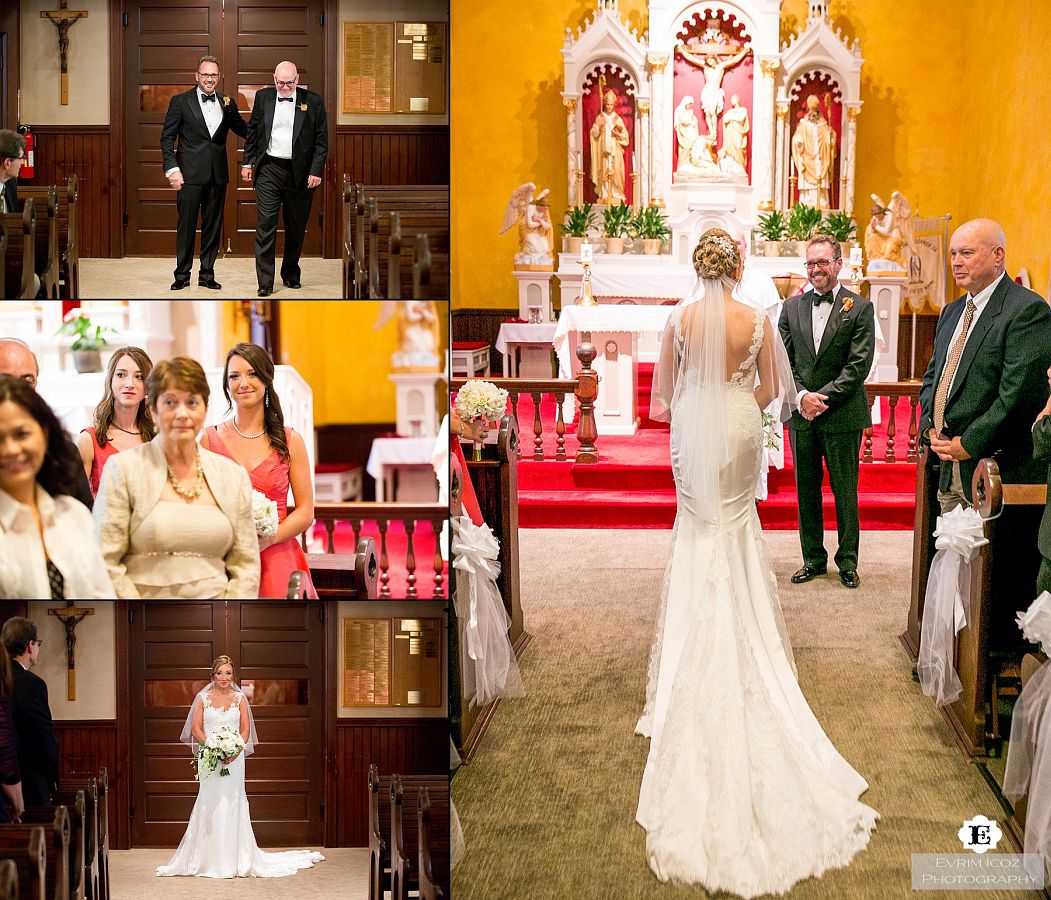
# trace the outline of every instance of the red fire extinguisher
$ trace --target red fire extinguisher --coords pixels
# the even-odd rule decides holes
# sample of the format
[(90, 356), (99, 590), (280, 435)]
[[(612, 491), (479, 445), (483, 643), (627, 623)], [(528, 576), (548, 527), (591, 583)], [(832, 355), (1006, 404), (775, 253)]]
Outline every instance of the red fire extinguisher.
[(28, 180), (33, 178), (35, 174), (35, 139), (28, 124), (19, 127), (19, 131), (24, 134), (26, 143), (25, 152), (25, 160), (19, 173), (19, 180)]

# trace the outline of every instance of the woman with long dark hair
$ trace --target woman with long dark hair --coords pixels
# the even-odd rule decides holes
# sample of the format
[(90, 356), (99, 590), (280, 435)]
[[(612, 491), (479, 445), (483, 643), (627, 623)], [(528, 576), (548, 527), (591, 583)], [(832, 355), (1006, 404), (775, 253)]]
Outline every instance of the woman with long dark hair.
[[(234, 415), (220, 425), (207, 428), (201, 442), (205, 448), (228, 457), (248, 471), (254, 489), (276, 503), (279, 523), (277, 531), (273, 536), (259, 536), (261, 574), (259, 597), (286, 598), (291, 573), (298, 569), (307, 573), (307, 597), (316, 598), (306, 558), (296, 539), (309, 528), (313, 520), (313, 486), (306, 447), (302, 435), (285, 425), (280, 400), (274, 388), (274, 364), (268, 352), (256, 344), (239, 343), (227, 353), (223, 377), (223, 392)], [(287, 498), (291, 486), (296, 509), (287, 514)]]
[(97, 496), (102, 471), (108, 459), (116, 453), (151, 441), (156, 432), (146, 399), (146, 379), (153, 367), (150, 357), (138, 347), (128, 346), (117, 349), (111, 357), (107, 368), (103, 398), (95, 408), (93, 426), (82, 430), (77, 443), (93, 496)]
[(80, 479), (79, 460), (53, 411), (26, 381), (0, 375), (0, 597), (23, 599), (112, 599), (115, 595), (97, 544), (84, 536), (92, 534), (92, 515), (75, 496)]

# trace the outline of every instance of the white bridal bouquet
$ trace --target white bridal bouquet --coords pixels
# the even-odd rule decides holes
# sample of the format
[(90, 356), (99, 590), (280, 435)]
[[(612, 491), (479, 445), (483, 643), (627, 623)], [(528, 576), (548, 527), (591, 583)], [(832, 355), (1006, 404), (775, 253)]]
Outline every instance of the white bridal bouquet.
[(252, 494), (252, 512), (257, 535), (268, 537), (274, 535), (278, 528), (278, 519), (277, 504), (258, 491), (253, 489)]
[[(227, 726), (223, 726), (207, 738), (206, 742), (202, 745), (197, 756), (197, 780), (213, 774), (223, 761), (244, 749), (244, 743), (240, 734)], [(224, 765), (220, 772), (220, 776), (229, 776), (229, 771)]]
[[(467, 381), (457, 392), (455, 407), (461, 419), (472, 421), (482, 418), (486, 420), (498, 419), (503, 416), (509, 396), (508, 391), (493, 384), (482, 380), (473, 379)], [(481, 443), (475, 442), (473, 458), (481, 461)]]

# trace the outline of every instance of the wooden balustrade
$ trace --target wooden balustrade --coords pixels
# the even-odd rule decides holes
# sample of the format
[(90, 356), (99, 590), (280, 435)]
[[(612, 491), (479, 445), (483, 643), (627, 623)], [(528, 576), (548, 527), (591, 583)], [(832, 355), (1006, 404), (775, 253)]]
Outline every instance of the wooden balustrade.
[[(314, 504), (314, 516), (317, 521), (323, 523), (327, 534), (326, 553), (335, 553), (334, 536), (337, 521), (348, 521), (353, 531), (354, 545), (359, 546), (363, 522), (376, 522), (379, 530), (379, 598), (391, 600), (390, 579), (390, 563), (387, 544), (387, 535), (391, 521), (403, 523), (407, 539), (406, 565), (407, 575), (406, 597), (396, 599), (420, 599), (417, 574), (417, 559), (415, 542), (416, 526), (419, 521), (430, 522), (435, 536), (432, 560), (433, 572), (431, 579), (433, 586), (432, 599), (444, 599), (444, 562), (441, 555), (439, 536), (449, 514), (449, 505), (437, 503), (356, 502), (331, 503), (319, 502)], [(307, 551), (307, 531), (299, 536), (303, 549)]]
[[(922, 385), (918, 382), (888, 382), (886, 383), (866, 383), (865, 388), (870, 404), (880, 397), (887, 397), (889, 401), (889, 415), (886, 424), (886, 445), (883, 461), (889, 463), (897, 462), (896, 439), (898, 428), (897, 410), (898, 400), (902, 397), (908, 397), (910, 404), (909, 418), (907, 428), (908, 439), (905, 462), (917, 462), (919, 458), (919, 394)], [(873, 427), (864, 429), (862, 455), (862, 462), (869, 463), (874, 461), (872, 448), (873, 442)]]

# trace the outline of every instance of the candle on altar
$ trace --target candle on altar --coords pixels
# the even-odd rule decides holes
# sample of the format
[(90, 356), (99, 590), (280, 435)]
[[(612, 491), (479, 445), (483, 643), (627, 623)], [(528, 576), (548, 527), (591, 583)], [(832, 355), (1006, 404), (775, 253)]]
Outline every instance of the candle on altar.
[(581, 153), (578, 151), (576, 155), (576, 166), (577, 172), (582, 172), (582, 166)]
[(851, 248), (850, 255), (850, 265), (858, 267), (862, 266), (863, 261), (862, 254), (862, 248), (856, 244)]
[(632, 171), (637, 171), (635, 156), (635, 153), (633, 152), (631, 158)]
[(593, 261), (593, 248), (589, 241), (585, 239), (580, 248), (580, 263), (583, 265), (590, 265)]

